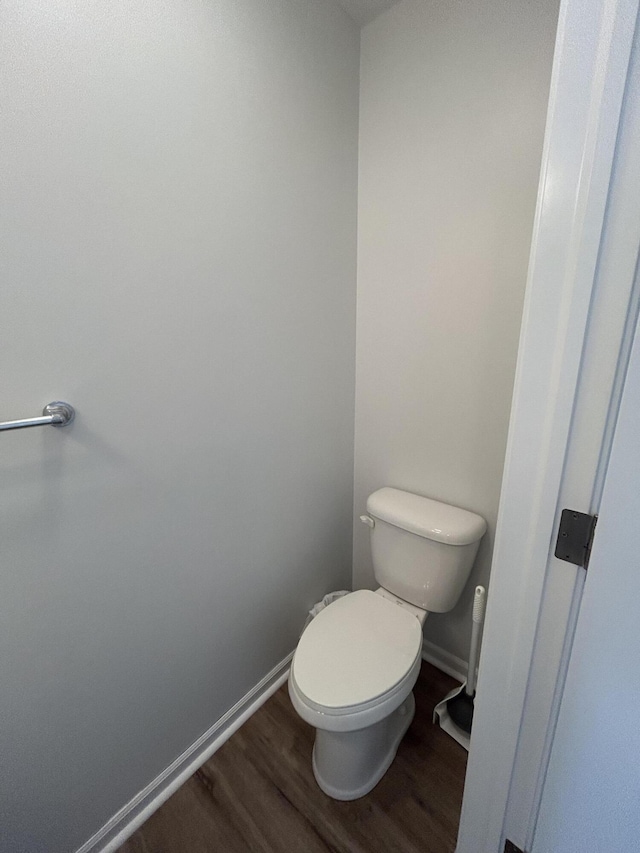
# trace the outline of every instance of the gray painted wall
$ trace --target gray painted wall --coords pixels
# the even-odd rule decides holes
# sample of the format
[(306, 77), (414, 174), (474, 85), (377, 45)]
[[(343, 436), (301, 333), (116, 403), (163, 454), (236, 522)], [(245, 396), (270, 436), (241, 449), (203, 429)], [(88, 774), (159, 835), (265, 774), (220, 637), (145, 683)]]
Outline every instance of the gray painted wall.
[(479, 512), (490, 523), (471, 578), (457, 607), (449, 614), (429, 616), (425, 628), (426, 638), (456, 656), (467, 659), (473, 586), (487, 582), (502, 474), (513, 379), (539, 171), (558, 8), (557, 0), (486, 0), (480, 4), (469, 0), (404, 0), (362, 29), (361, 59), (354, 573), (354, 586), (374, 586), (367, 529), (357, 521), (369, 493), (385, 484), (406, 489)]
[(46, 402), (62, 396), (78, 407), (77, 423), (68, 430), (41, 429), (3, 434), (0, 443), (1, 594), (0, 717), (0, 849), (5, 853), (70, 853), (207, 729), (294, 647), (308, 607), (328, 590), (347, 586), (351, 570), (358, 79), (358, 28), (336, 4), (314, 0), (185, 0), (160, 3), (150, 0), (7, 0), (0, 8), (1, 279), (3, 392), (0, 419), (35, 416)]
[(353, 20), (362, 25), (372, 20), (378, 15), (390, 8), (397, 0), (337, 0), (347, 12)]

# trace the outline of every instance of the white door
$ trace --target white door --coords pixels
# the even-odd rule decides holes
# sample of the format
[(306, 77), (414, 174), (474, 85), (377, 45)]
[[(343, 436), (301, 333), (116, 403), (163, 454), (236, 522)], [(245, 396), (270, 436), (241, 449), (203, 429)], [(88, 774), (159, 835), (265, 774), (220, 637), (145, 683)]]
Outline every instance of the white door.
[(640, 335), (637, 329), (605, 484), (593, 552), (588, 573), (535, 835), (532, 853), (611, 853), (615, 850), (640, 850), (640, 617), (640, 549), (638, 543), (640, 515)]
[[(584, 583), (584, 570), (553, 557), (559, 514), (564, 506), (585, 512), (600, 512), (604, 474), (635, 324), (635, 312), (628, 309), (639, 299), (634, 283), (640, 233), (640, 84), (638, 43), (633, 47), (637, 0), (563, 0), (554, 67), (551, 99), (527, 297), (494, 556), (474, 722), (457, 853), (497, 853), (508, 839), (527, 852), (531, 849)], [(569, 848), (559, 845), (553, 853), (565, 853)]]

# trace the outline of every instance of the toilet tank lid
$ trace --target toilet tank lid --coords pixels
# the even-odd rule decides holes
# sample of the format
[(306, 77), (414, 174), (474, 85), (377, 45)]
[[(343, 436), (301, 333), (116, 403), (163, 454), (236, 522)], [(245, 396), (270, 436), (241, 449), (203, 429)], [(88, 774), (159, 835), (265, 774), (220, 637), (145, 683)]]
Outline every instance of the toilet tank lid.
[(452, 545), (467, 545), (478, 541), (486, 532), (486, 522), (480, 515), (463, 509), (418, 495), (389, 487), (384, 487), (371, 494), (367, 501), (367, 512), (373, 517), (428, 539)]

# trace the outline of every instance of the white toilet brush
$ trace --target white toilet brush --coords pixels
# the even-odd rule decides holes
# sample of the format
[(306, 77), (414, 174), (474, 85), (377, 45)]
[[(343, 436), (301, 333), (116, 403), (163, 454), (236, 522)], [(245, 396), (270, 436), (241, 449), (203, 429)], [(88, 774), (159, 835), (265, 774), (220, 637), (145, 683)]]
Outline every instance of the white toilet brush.
[(472, 631), (467, 681), (461, 686), (452, 691), (434, 708), (434, 722), (437, 718), (442, 728), (468, 750), (469, 746), (469, 740), (473, 719), (476, 678), (476, 672), (480, 639), (485, 610), (486, 591), (483, 586), (477, 586), (475, 590), (472, 620)]

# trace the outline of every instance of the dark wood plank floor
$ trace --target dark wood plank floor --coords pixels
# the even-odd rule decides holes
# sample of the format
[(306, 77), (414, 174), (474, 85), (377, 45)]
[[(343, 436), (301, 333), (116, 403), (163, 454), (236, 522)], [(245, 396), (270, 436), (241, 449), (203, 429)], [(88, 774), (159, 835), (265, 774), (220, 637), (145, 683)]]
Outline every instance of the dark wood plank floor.
[(119, 853), (291, 853), (454, 853), (466, 764), (466, 751), (431, 722), (433, 706), (457, 683), (425, 662), (415, 689), (416, 716), (399, 749), (395, 762), (377, 787), (367, 797), (348, 803), (334, 801), (320, 791), (312, 775), (311, 758), (314, 730), (299, 718), (290, 704), (286, 684), (121, 847)]

